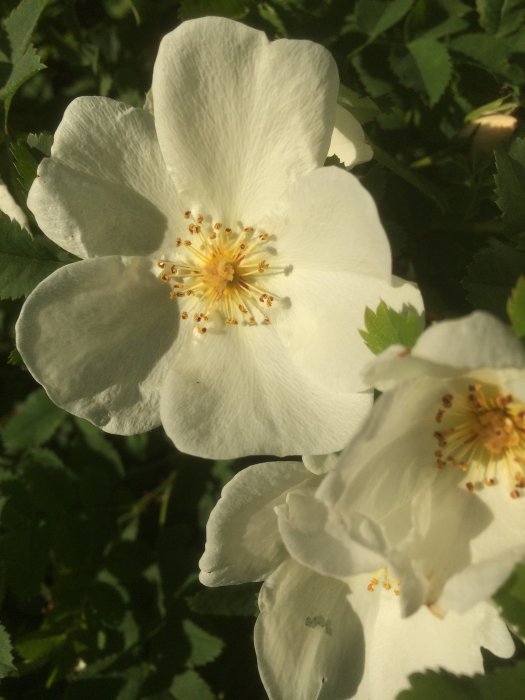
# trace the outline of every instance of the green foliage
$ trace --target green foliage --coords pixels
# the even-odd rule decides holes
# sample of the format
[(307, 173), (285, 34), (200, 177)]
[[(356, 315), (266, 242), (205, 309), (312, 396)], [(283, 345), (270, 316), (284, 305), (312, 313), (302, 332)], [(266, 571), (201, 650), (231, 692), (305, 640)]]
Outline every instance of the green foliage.
[(3, 22), (11, 48), (10, 57), (11, 69), (7, 81), (0, 90), (0, 98), (5, 104), (5, 120), (6, 124), (11, 101), (18, 89), (28, 80), (45, 67), (41, 62), (38, 54), (30, 42), (34, 28), (46, 4), (46, 0), (23, 0)]
[(499, 668), (485, 676), (477, 675), (472, 678), (454, 675), (443, 671), (437, 672), (430, 671), (424, 674), (414, 674), (410, 676), (411, 689), (399, 693), (396, 700), (441, 700), (445, 698), (449, 700), (498, 700), (515, 700), (521, 696), (525, 682), (525, 661), (520, 661), (515, 667), (505, 668)]
[(525, 271), (525, 251), (517, 251), (511, 246), (492, 239), (488, 246), (477, 253), (468, 268), (464, 286), (468, 293), (468, 298), (473, 306), (490, 311), (504, 320), (506, 319), (506, 304), (512, 289), (521, 273)]
[(514, 331), (518, 337), (525, 338), (525, 277), (520, 277), (509, 298), (507, 304), (507, 313)]
[(375, 354), (379, 354), (392, 345), (397, 344), (412, 348), (423, 329), (423, 320), (416, 310), (409, 306), (404, 308), (402, 312), (398, 312), (388, 307), (382, 300), (375, 311), (367, 307), (365, 311), (365, 324), (366, 330), (359, 330), (360, 334), (371, 351)]
[(258, 613), (258, 609), (257, 600), (259, 588), (259, 584), (245, 584), (241, 586), (204, 589), (187, 598), (187, 602), (189, 607), (193, 612), (210, 615), (239, 616), (255, 617)]
[(197, 697), (200, 700), (214, 700), (215, 696), (205, 681), (194, 671), (190, 670), (174, 678), (172, 685), (170, 689), (173, 697), (177, 700), (195, 700)]
[(15, 670), (13, 659), (11, 641), (4, 627), (0, 624), (0, 679), (5, 677)]
[(496, 183), (497, 203), (503, 215), (502, 219), (507, 233), (511, 235), (525, 232), (525, 139), (517, 139), (508, 153), (502, 150), (496, 153), (496, 159), (497, 173), (495, 177)]
[(247, 1), (243, 0), (182, 0), (180, 8), (180, 16), (182, 20), (190, 19), (198, 17), (211, 16), (221, 16), (239, 20), (244, 18), (248, 11)]
[(518, 564), (515, 569), (512, 575), (494, 597), (495, 600), (502, 612), (503, 617), (509, 625), (521, 638), (525, 638), (525, 564)]
[(43, 389), (38, 389), (30, 395), (19, 411), (12, 416), (0, 430), (0, 434), (2, 438), (6, 452), (10, 454), (27, 448), (40, 446), (48, 441), (68, 415), (50, 401)]
[(452, 74), (452, 68), (450, 58), (446, 47), (435, 39), (425, 37), (415, 40), (408, 44), (408, 48), (414, 59), (430, 99), (430, 104), (433, 105), (437, 103), (443, 94), (450, 81)]
[(50, 274), (64, 265), (65, 261), (57, 258), (56, 247), (49, 240), (42, 237), (34, 238), (16, 223), (0, 212), (0, 299), (16, 299), (28, 295), (37, 284)]

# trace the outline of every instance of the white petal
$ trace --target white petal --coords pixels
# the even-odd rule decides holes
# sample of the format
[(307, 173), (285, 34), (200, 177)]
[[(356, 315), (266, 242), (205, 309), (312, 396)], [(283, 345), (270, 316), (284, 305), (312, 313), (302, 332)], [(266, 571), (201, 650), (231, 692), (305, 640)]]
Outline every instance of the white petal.
[(10, 219), (15, 221), (23, 228), (28, 229), (28, 223), (27, 218), (24, 212), (14, 199), (9, 190), (0, 177), (0, 211), (6, 214)]
[(315, 488), (319, 480), (310, 474), (300, 462), (269, 462), (248, 467), (237, 474), (224, 488), (220, 498), (210, 515), (206, 530), (206, 548), (199, 564), (201, 570), (200, 579), (204, 585), (215, 586), (262, 580), (272, 573), (287, 555), (278, 531), (277, 520), (273, 508), (284, 501), (290, 489), (301, 488)]
[[(473, 537), (469, 547), (470, 553), (468, 564), (460, 569), (446, 582), (439, 604), (444, 609), (452, 608), (461, 612), (478, 601), (493, 595), (509, 576), (517, 562), (523, 559), (525, 552), (525, 543), (523, 535), (525, 528), (525, 499), (510, 499), (509, 490), (503, 482), (495, 486), (483, 488), (470, 495), (484, 507), (491, 515), (484, 527), (479, 528), (478, 535)], [(471, 517), (467, 512), (465, 519)], [(454, 546), (458, 546), (454, 538)]]
[(378, 589), (371, 593), (366, 590), (366, 580), (361, 580), (359, 588), (352, 582), (352, 594), (348, 597), (354, 609), (361, 619), (364, 628), (366, 652), (364, 679), (355, 700), (366, 700), (370, 698), (395, 699), (400, 690), (409, 686), (408, 675), (415, 672), (423, 672), (427, 669), (437, 670), (441, 668), (455, 674), (471, 674), (484, 672), (480, 645), (503, 657), (510, 657), (514, 650), (514, 644), (505, 624), (491, 605), (483, 602), (464, 614), (450, 613), (443, 619), (437, 617), (424, 607), (408, 618), (402, 618), (398, 598), (389, 591)]
[(366, 140), (365, 134), (360, 124), (348, 110), (337, 104), (335, 121), (335, 125), (329, 149), (327, 156), (336, 155), (345, 166), (350, 167), (369, 161), (373, 158), (373, 150)]
[(270, 43), (263, 33), (227, 19), (208, 17), (186, 22), (163, 38), (155, 64), (152, 87), (157, 131), (164, 157), (178, 189), (194, 199), (190, 206), (197, 205), (220, 220), (232, 224), (239, 219), (246, 225), (257, 225), (261, 217), (273, 209), (293, 179), (324, 163), (334, 123), (338, 81), (337, 68), (330, 54), (320, 45), (306, 41), (280, 40)]
[(109, 432), (129, 434), (145, 431), (159, 424), (159, 390), (169, 366), (172, 347), (177, 337), (178, 321), (176, 306), (169, 298), (166, 288), (151, 272), (149, 261), (140, 258), (124, 259), (116, 257), (107, 257), (67, 265), (46, 278), (30, 295), (24, 304), (17, 326), (17, 346), (30, 372), (45, 388), (53, 401), (73, 414), (86, 418)]
[(437, 323), (426, 330), (418, 340), (412, 351), (414, 356), (436, 363), (466, 369), (485, 368), (525, 368), (525, 350), (515, 335), (498, 320), (486, 312), (478, 311), (459, 319)]
[[(286, 497), (286, 503), (275, 508), (278, 517), (279, 531), (289, 552), (294, 559), (322, 574), (342, 578), (365, 571), (373, 571), (384, 564), (385, 558), (382, 553), (386, 548), (380, 529), (372, 523), (372, 529), (368, 530), (365, 546), (356, 540), (352, 540), (352, 530), (333, 512), (311, 494), (293, 491)], [(379, 550), (381, 554), (375, 554)]]
[(331, 453), (324, 455), (304, 455), (302, 458), (304, 466), (311, 472), (314, 474), (323, 474), (333, 470), (339, 459), (339, 453)]
[(295, 269), (288, 279), (285, 295), (275, 284), (276, 291), (290, 299), (291, 305), (284, 320), (274, 326), (282, 338), (296, 364), (306, 373), (334, 391), (362, 391), (369, 387), (362, 379), (362, 370), (370, 361), (373, 356), (358, 331), (364, 327), (364, 315), (366, 307), (376, 308), (381, 299), (394, 309), (401, 309), (406, 303), (418, 307), (421, 299), (419, 291), (412, 284), (394, 285), (372, 276), (332, 271)]
[(152, 255), (160, 249), (171, 245), (175, 229), (182, 226), (182, 210), (174, 187), (165, 167), (156, 137), (153, 116), (147, 112), (103, 97), (80, 97), (69, 105), (55, 134), (51, 157), (42, 161), (28, 197), (28, 204), (45, 234), (63, 248), (82, 258), (100, 255)]
[(363, 632), (356, 616), (346, 599), (348, 587), (338, 580), (322, 577), (288, 559), (264, 584), (260, 593), (259, 604), (261, 612), (255, 627), (255, 643), (260, 673), (270, 700), (332, 700), (345, 700), (353, 696), (361, 677), (363, 666)]
[(370, 406), (370, 394), (342, 393), (312, 382), (311, 378), (294, 365), (272, 326), (243, 327), (229, 327), (225, 332), (195, 338), (188, 333), (177, 364), (162, 392), (161, 403), (162, 422), (169, 436), (182, 451), (199, 456), (218, 458), (232, 458), (250, 454), (292, 455), (302, 453), (321, 454), (340, 449), (360, 425)]
[[(279, 263), (283, 265), (292, 265), (294, 271), (299, 270), (311, 274), (318, 272), (342, 272), (373, 276), (385, 281), (391, 278), (391, 255), (389, 243), (379, 218), (376, 205), (372, 197), (355, 176), (337, 167), (328, 167), (315, 170), (299, 180), (292, 189), (283, 207), (284, 216), (276, 220), (269, 232), (275, 234)], [(333, 303), (335, 295), (330, 286), (323, 287), (323, 295)]]

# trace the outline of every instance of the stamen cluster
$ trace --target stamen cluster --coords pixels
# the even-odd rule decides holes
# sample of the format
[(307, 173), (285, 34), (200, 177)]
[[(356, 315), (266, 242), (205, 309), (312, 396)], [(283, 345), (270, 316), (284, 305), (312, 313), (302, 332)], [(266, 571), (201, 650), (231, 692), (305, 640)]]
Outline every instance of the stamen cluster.
[(517, 402), (511, 394), (502, 394), (497, 387), (478, 383), (467, 385), (465, 392), (448, 393), (441, 397), (441, 406), (434, 417), (440, 428), (433, 433), (439, 447), (435, 452), (437, 468), (453, 465), (469, 473), (470, 480), (465, 483), (468, 491), (475, 491), (476, 483), (492, 487), (504, 475), (512, 487), (511, 496), (516, 499), (525, 485), (525, 405)]
[(224, 326), (271, 324), (268, 312), (276, 298), (269, 292), (261, 278), (277, 272), (284, 272), (283, 268), (272, 267), (271, 273), (267, 258), (275, 253), (267, 246), (271, 237), (267, 232), (257, 230), (252, 227), (226, 227), (220, 222), (215, 222), (201, 214), (194, 215), (191, 211), (186, 211), (183, 216), (188, 222), (188, 238), (177, 238), (176, 245), (183, 253), (177, 261), (161, 260), (156, 263), (161, 270), (160, 279), (172, 286), (171, 297), (188, 303), (181, 311), (181, 319), (185, 320), (192, 316), (197, 332), (204, 335), (207, 331), (207, 323), (212, 319)]

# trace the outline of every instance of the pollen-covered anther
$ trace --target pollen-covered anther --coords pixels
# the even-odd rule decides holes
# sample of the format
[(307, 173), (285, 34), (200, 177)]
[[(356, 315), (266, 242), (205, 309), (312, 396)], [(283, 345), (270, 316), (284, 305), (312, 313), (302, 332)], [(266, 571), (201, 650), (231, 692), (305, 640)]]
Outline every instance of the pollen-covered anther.
[(367, 586), (367, 592), (375, 592), (376, 588), (380, 585), (384, 590), (393, 592), (396, 596), (400, 596), (400, 581), (396, 581), (395, 586), (390, 577), (388, 567), (384, 567), (377, 571), (370, 580)]
[[(176, 238), (176, 247), (184, 249), (179, 260), (162, 260), (157, 263), (162, 272), (159, 278), (164, 282), (169, 282), (172, 289), (171, 297), (177, 299), (192, 296), (192, 305), (188, 311), (197, 323), (195, 312), (207, 318), (211, 313), (214, 327), (218, 324), (226, 327), (239, 326), (268, 325), (272, 322), (266, 312), (279, 298), (268, 291), (265, 277), (271, 267), (267, 258), (276, 252), (265, 245), (270, 235), (266, 232), (259, 233), (253, 226), (226, 226), (222, 223), (200, 213), (196, 215), (187, 209), (182, 216), (188, 221), (187, 228), (193, 239)], [(286, 268), (272, 265), (271, 275), (284, 273)]]
[(438, 448), (435, 452), (436, 466), (441, 469), (447, 463), (467, 473), (469, 478), (465, 485), (469, 491), (474, 491), (477, 486), (494, 486), (503, 476), (512, 487), (511, 496), (516, 490), (525, 488), (525, 406), (517, 402), (512, 394), (500, 392), (497, 386), (472, 383), (454, 394), (448, 393), (441, 397), (441, 406), (435, 414), (435, 421), (441, 428), (433, 433)]

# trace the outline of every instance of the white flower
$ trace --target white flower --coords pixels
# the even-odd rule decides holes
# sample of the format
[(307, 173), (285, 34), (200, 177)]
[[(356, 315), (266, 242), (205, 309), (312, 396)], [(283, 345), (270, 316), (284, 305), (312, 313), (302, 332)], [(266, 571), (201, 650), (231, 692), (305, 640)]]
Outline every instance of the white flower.
[[(404, 614), (410, 614), (424, 603), (440, 616), (452, 609), (461, 612), (495, 592), (525, 554), (525, 354), (521, 343), (497, 320), (481, 311), (463, 319), (435, 324), (422, 335), (411, 352), (395, 346), (376, 359), (366, 374), (369, 382), (383, 391), (360, 435), (348, 447), (334, 471), (326, 478), (311, 502), (298, 498), (288, 504), (286, 542), (297, 558), (323, 573), (341, 576), (373, 570), (379, 556), (402, 582), (401, 599)], [(310, 513), (317, 512), (316, 522)]]
[[(310, 473), (302, 464), (295, 462), (273, 462), (249, 467), (237, 474), (225, 488), (208, 522), (206, 550), (200, 562), (201, 580), (205, 585), (216, 586), (264, 580), (259, 597), (260, 614), (255, 627), (255, 644), (261, 677), (271, 700), (393, 700), (401, 689), (407, 686), (409, 673), (440, 667), (455, 673), (483, 672), (480, 644), (505, 658), (515, 650), (511, 636), (491, 605), (482, 601), (465, 614), (451, 613), (441, 620), (424, 607), (408, 618), (402, 618), (398, 586), (385, 568), (374, 575), (357, 575), (342, 579), (321, 575), (297, 562), (285, 548), (282, 537), (287, 532), (288, 504), (296, 499), (316, 503), (312, 496), (323, 477)], [(329, 469), (334, 462), (322, 465), (317, 461), (317, 473)], [(318, 514), (314, 509), (307, 514), (314, 522)]]
[(17, 327), (17, 345), (29, 369), (57, 404), (113, 433), (132, 434), (162, 424), (180, 450), (202, 456), (225, 458), (250, 453), (296, 454), (301, 451), (326, 452), (342, 448), (371, 404), (358, 372), (370, 355), (358, 335), (365, 305), (374, 306), (381, 299), (398, 308), (407, 302), (422, 307), (418, 291), (392, 281), (389, 247), (373, 201), (354, 176), (338, 168), (322, 168), (332, 136), (338, 84), (335, 62), (324, 48), (308, 41), (268, 41), (263, 33), (220, 17), (188, 21), (162, 39), (154, 70), (152, 92), (155, 114), (100, 97), (79, 98), (69, 106), (55, 136), (51, 157), (43, 161), (27, 201), (43, 231), (58, 244), (83, 259), (50, 275), (27, 299)]

